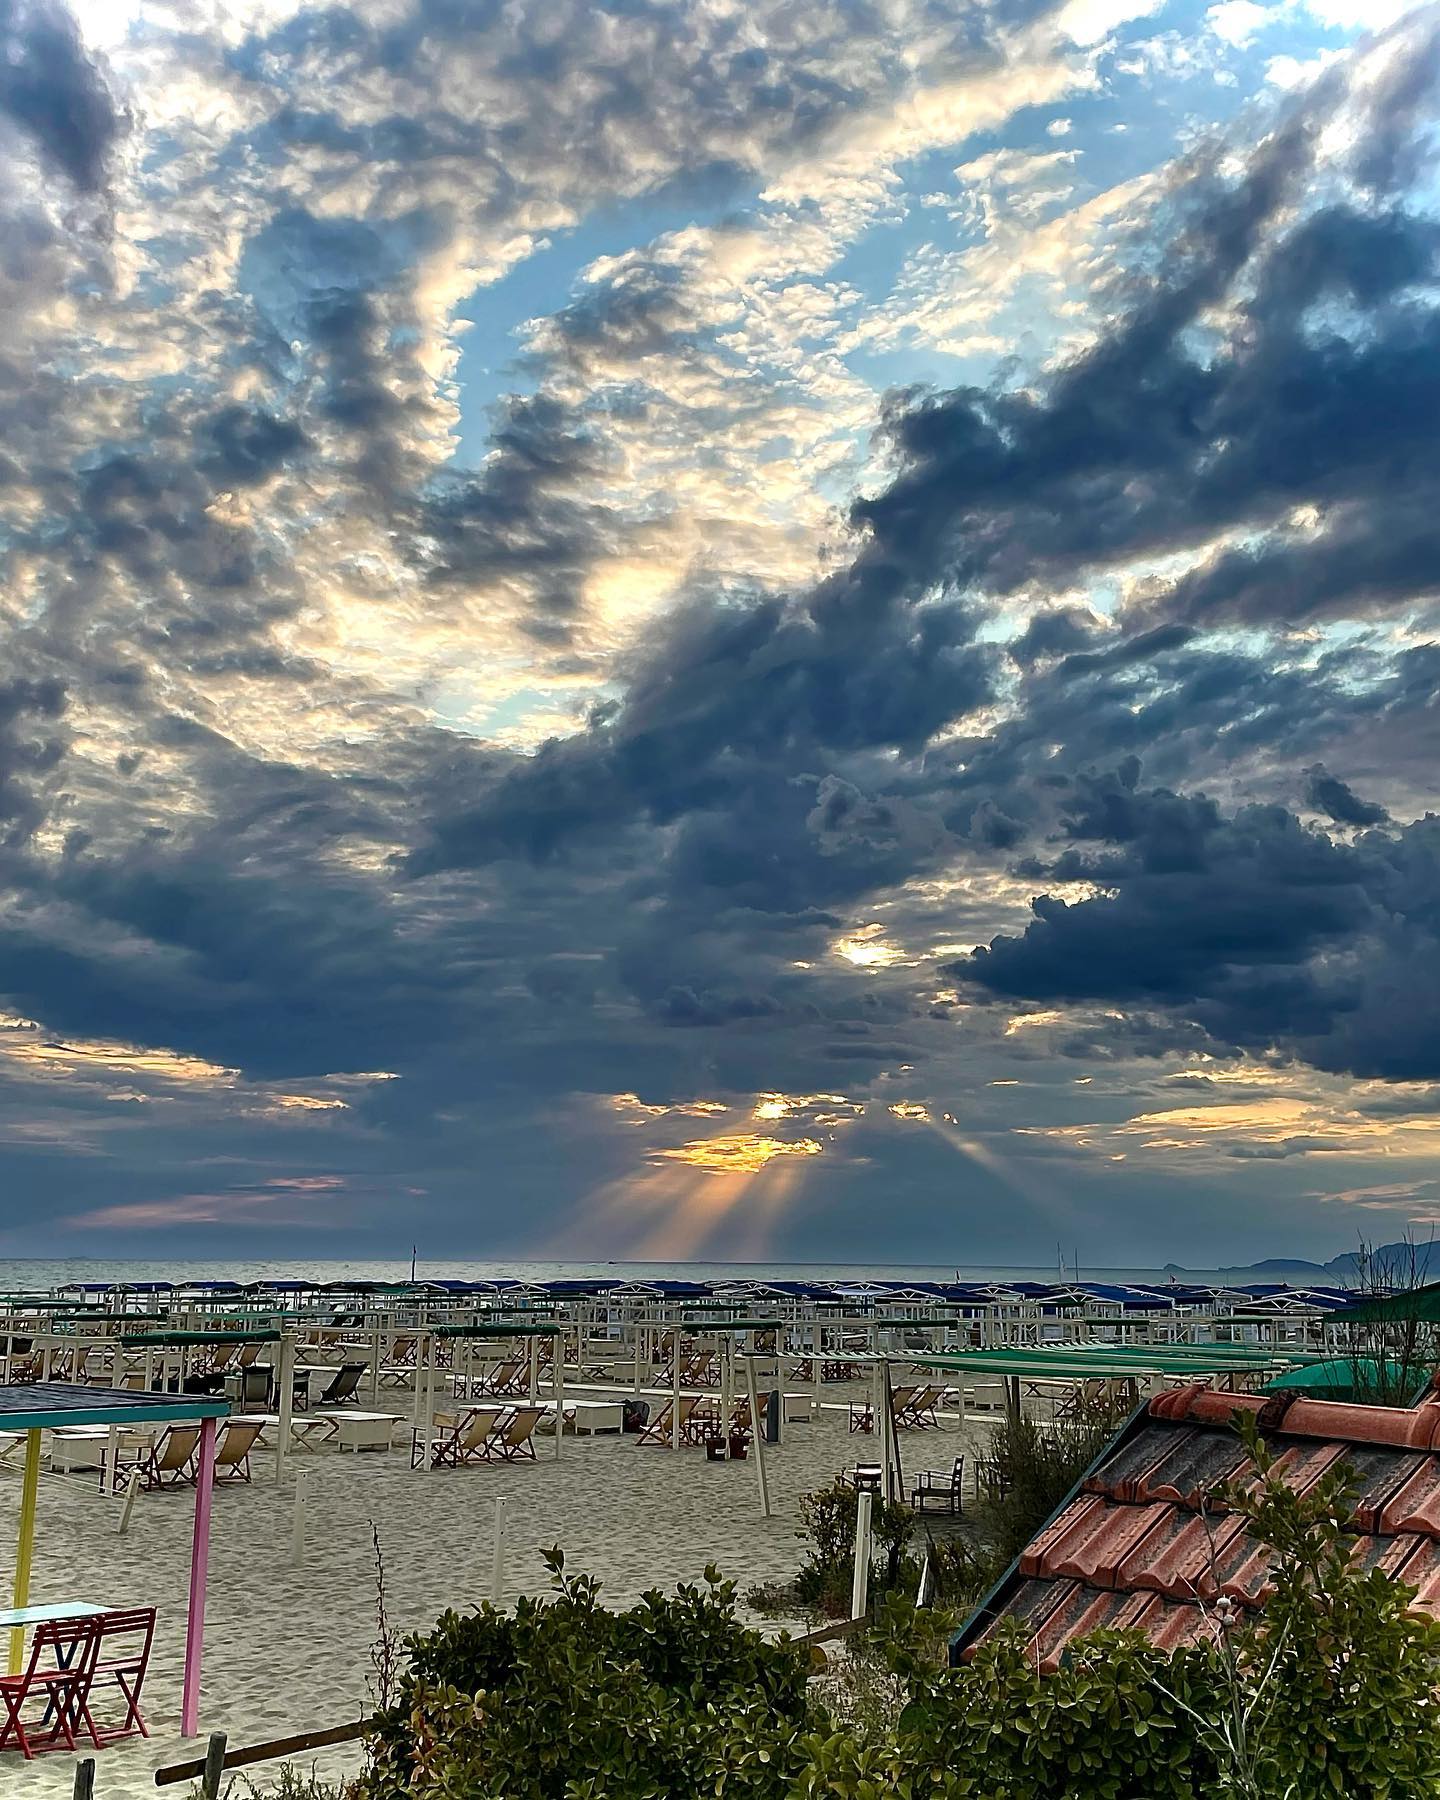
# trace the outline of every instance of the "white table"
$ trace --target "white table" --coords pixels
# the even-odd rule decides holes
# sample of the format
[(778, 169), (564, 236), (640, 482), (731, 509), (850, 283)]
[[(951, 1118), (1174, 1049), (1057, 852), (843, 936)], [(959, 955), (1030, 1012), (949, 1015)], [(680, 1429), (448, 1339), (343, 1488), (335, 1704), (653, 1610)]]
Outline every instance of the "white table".
[[(564, 1409), (566, 1427), (575, 1434), (610, 1432), (623, 1432), (624, 1410), (623, 1402), (598, 1400), (567, 1400)], [(555, 1402), (551, 1400), (539, 1402), (547, 1415), (546, 1428), (553, 1431), (553, 1415)]]
[[(318, 1443), (327, 1441), (335, 1434), (326, 1428), (330, 1422), (327, 1417), (301, 1411), (291, 1416), (291, 1435), (294, 1448), (315, 1448)], [(263, 1447), (273, 1447), (273, 1441), (265, 1435), (267, 1431), (277, 1431), (282, 1421), (278, 1413), (252, 1413), (230, 1414), (227, 1422), (241, 1425), (252, 1424), (262, 1427), (257, 1442)]]
[(105, 1606), (85, 1601), (28, 1606), (0, 1611), (0, 1630), (21, 1628), (40, 1623), (86, 1617), (111, 1610)]
[(362, 1450), (390, 1451), (393, 1428), (402, 1421), (395, 1415), (357, 1410), (352, 1408), (319, 1409), (307, 1417), (329, 1423), (335, 1428), (323, 1441), (335, 1443), (338, 1449), (348, 1449), (356, 1453)]

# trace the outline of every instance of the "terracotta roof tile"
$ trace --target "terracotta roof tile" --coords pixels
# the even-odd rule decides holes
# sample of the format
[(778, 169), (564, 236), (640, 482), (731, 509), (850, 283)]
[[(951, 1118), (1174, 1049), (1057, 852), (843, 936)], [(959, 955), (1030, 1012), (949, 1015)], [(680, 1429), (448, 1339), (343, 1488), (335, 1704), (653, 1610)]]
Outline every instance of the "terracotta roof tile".
[(1425, 1540), (1414, 1534), (1391, 1536), (1367, 1534), (1356, 1539), (1351, 1560), (1356, 1563), (1363, 1574), (1377, 1569), (1389, 1576), (1398, 1578), (1403, 1567)]
[(1218, 1486), (1228, 1481), (1245, 1465), (1245, 1451), (1234, 1432), (1206, 1428), (1184, 1432), (1177, 1437), (1170, 1452), (1142, 1477), (1137, 1486), (1136, 1498), (1169, 1500), (1188, 1508), (1196, 1508)]
[(1187, 1429), (1179, 1429), (1167, 1424), (1147, 1422), (1117, 1451), (1086, 1479), (1084, 1486), (1087, 1492), (1103, 1494), (1117, 1501), (1133, 1500), (1138, 1497), (1142, 1483), (1149, 1471), (1178, 1452), (1196, 1433)]
[(1353, 1516), (1356, 1527), (1363, 1532), (1380, 1532), (1380, 1514), (1387, 1503), (1426, 1460), (1423, 1453), (1400, 1451), (1384, 1446), (1358, 1446), (1346, 1445), (1346, 1460), (1353, 1470), (1358, 1485)]
[(1136, 1610), (1133, 1595), (1075, 1585), (1075, 1589), (1046, 1619), (1031, 1642), (1030, 1650), (1043, 1672), (1054, 1672), (1072, 1641), (1100, 1629), (1115, 1628), (1117, 1619)]
[(1082, 1529), (1086, 1520), (1098, 1514), (1105, 1503), (1098, 1497), (1081, 1497), (1072, 1502), (1056, 1519), (1037, 1535), (1021, 1556), (1019, 1566), (1022, 1575), (1034, 1576), (1044, 1572), (1046, 1560), (1053, 1548), (1073, 1532)]
[(1416, 1589), (1414, 1607), (1434, 1617), (1440, 1617), (1440, 1546), (1434, 1539), (1421, 1539), (1412, 1554), (1401, 1566), (1398, 1575), (1400, 1581)]
[(1079, 1514), (1070, 1529), (1045, 1550), (1036, 1573), (1071, 1577), (1108, 1589), (1123, 1585), (1117, 1579), (1117, 1568), (1173, 1510), (1163, 1503), (1140, 1505), (1115, 1504), (1101, 1499), (1099, 1506)]
[(1356, 1480), (1354, 1557), (1359, 1566), (1398, 1580), (1417, 1590), (1416, 1608), (1440, 1619), (1440, 1399), (1401, 1409), (1221, 1393), (1191, 1386), (1158, 1394), (1052, 1523), (1027, 1548), (995, 1602), (956, 1639), (955, 1653), (967, 1655), (1007, 1617), (1020, 1620), (1030, 1652), (1042, 1669), (1054, 1669), (1076, 1637), (1102, 1627), (1135, 1626), (1160, 1648), (1174, 1649), (1214, 1629), (1202, 1606), (1223, 1592), (1251, 1608), (1262, 1606), (1273, 1590), (1273, 1554), (1251, 1537), (1245, 1518), (1217, 1507), (1212, 1490), (1241, 1472), (1245, 1455), (1229, 1424), (1236, 1409), (1252, 1411), (1274, 1454), (1278, 1471), (1295, 1491), (1306, 1492), (1329, 1471), (1352, 1464)]
[(1217, 1558), (1244, 1529), (1242, 1520), (1225, 1515), (1213, 1516), (1170, 1507), (1162, 1521), (1131, 1551), (1117, 1569), (1114, 1585), (1121, 1588), (1152, 1591), (1176, 1600), (1209, 1599), (1217, 1592), (1212, 1572)]
[(1440, 1536), (1440, 1460), (1432, 1456), (1422, 1459), (1419, 1466), (1403, 1483), (1380, 1511), (1378, 1522), (1381, 1532), (1419, 1532), (1431, 1537)]
[(1214, 1576), (1220, 1593), (1251, 1606), (1261, 1606), (1273, 1591), (1272, 1576), (1274, 1553), (1269, 1547), (1258, 1542), (1242, 1528), (1217, 1557)]

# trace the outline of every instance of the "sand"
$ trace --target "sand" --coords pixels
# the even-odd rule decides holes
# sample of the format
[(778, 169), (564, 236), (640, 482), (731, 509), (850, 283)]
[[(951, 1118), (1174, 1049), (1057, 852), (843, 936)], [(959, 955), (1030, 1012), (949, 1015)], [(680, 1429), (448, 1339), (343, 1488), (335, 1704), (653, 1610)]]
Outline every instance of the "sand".
[[(761, 1516), (754, 1461), (710, 1464), (700, 1449), (669, 1451), (615, 1436), (567, 1436), (557, 1463), (551, 1439), (538, 1440), (538, 1461), (413, 1473), (408, 1466), (409, 1422), (399, 1427), (390, 1453), (318, 1451), (293, 1457), (279, 1486), (268, 1452), (254, 1458), (254, 1484), (215, 1492), (200, 1738), (180, 1738), (180, 1684), (194, 1495), (191, 1489), (139, 1496), (128, 1533), (117, 1534), (120, 1500), (98, 1493), (94, 1474), (43, 1474), (31, 1602), (72, 1600), (159, 1607), (156, 1650), (142, 1700), (152, 1736), (96, 1751), (96, 1800), (155, 1795), (154, 1768), (203, 1754), (207, 1731), (224, 1730), (233, 1746), (352, 1720), (368, 1709), (369, 1655), (376, 1633), (373, 1521), (383, 1548), (391, 1623), (403, 1630), (426, 1628), (445, 1607), (463, 1609), (490, 1596), (495, 1498), (508, 1501), (505, 1599), (547, 1590), (540, 1549), (559, 1542), (571, 1567), (596, 1573), (611, 1604), (627, 1604), (648, 1588), (697, 1579), (712, 1560), (741, 1586), (792, 1575), (803, 1552), (796, 1535), (798, 1497), (856, 1461), (874, 1458), (874, 1439), (849, 1433), (843, 1398), (859, 1389), (827, 1388), (818, 1420), (786, 1427), (784, 1444), (766, 1447), (774, 1517)], [(72, 1792), (75, 1757), (58, 1750), (25, 1765), (17, 1752), (0, 1756), (0, 1785), (38, 1799)], [(983, 1422), (900, 1437), (905, 1470), (944, 1466), (984, 1437)], [(20, 1476), (0, 1473), (1, 1592), (9, 1593)], [(295, 1468), (308, 1470), (304, 1561), (292, 1561)], [(358, 1746), (295, 1759), (332, 1776), (358, 1767)]]

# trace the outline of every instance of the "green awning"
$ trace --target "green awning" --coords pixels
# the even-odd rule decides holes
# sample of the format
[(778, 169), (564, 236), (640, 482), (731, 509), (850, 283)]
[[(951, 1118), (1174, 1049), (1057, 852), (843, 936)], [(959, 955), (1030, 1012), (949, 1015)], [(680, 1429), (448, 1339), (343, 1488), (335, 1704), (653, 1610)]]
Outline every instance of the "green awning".
[(1344, 1304), (1328, 1314), (1327, 1323), (1338, 1326), (1378, 1323), (1440, 1323), (1440, 1281), (1389, 1297)]
[(483, 1324), (451, 1324), (430, 1326), (421, 1328), (437, 1339), (451, 1340), (460, 1339), (482, 1340), (486, 1339), (561, 1336), (563, 1329), (559, 1324), (545, 1320), (536, 1320), (530, 1323), (522, 1324), (499, 1321)]
[(122, 1335), (120, 1341), (122, 1348), (129, 1350), (162, 1349), (195, 1346), (215, 1346), (252, 1343), (276, 1343), (281, 1339), (278, 1330), (253, 1330), (148, 1332)]
[(1422, 1387), (1427, 1380), (1427, 1372), (1387, 1358), (1383, 1368), (1377, 1358), (1340, 1358), (1286, 1371), (1267, 1384), (1265, 1391), (1302, 1392), (1349, 1400), (1372, 1399), (1382, 1393), (1397, 1394), (1406, 1388)]

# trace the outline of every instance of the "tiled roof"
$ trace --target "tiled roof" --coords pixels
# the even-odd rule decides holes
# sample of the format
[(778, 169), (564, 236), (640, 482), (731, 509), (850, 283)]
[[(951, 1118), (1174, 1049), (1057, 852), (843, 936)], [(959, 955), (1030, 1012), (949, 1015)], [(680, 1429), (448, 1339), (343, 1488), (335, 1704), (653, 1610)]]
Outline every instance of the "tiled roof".
[(1101, 1628), (1136, 1628), (1167, 1651), (1196, 1640), (1209, 1628), (1202, 1607), (1224, 1594), (1248, 1609), (1261, 1608), (1271, 1592), (1271, 1552), (1249, 1535), (1245, 1520), (1216, 1500), (1215, 1489), (1244, 1475), (1246, 1456), (1232, 1423), (1236, 1411), (1252, 1411), (1276, 1459), (1275, 1471), (1292, 1489), (1304, 1493), (1341, 1462), (1350, 1464), (1359, 1486), (1354, 1515), (1357, 1559), (1418, 1589), (1414, 1607), (1440, 1619), (1440, 1398), (1404, 1410), (1273, 1396), (1221, 1393), (1195, 1385), (1159, 1394), (1134, 1418), (1069, 1499), (1026, 1548), (998, 1587), (952, 1642), (952, 1661), (967, 1657), (1008, 1618), (1021, 1623), (1040, 1669), (1056, 1669), (1072, 1639)]

